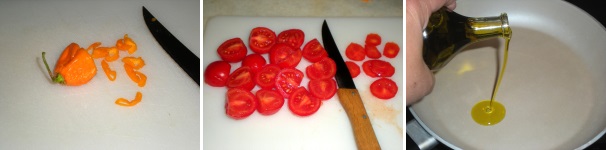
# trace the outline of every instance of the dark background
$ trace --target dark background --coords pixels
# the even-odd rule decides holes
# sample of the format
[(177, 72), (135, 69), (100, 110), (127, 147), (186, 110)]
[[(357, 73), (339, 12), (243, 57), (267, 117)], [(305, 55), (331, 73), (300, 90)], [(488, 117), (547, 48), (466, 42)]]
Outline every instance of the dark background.
[[(606, 5), (603, 5), (602, 1), (579, 0), (565, 0), (568, 2), (580, 8), (585, 11), (592, 16), (599, 22), (604, 26), (606, 26)], [(597, 150), (606, 149), (606, 136), (604, 136), (590, 146), (585, 149), (589, 150)], [(407, 133), (406, 144), (407, 142), (406, 149), (418, 150), (417, 144), (410, 138)], [(447, 146), (441, 143), (432, 149), (437, 150), (452, 150)], [(407, 107), (406, 117), (407, 121), (408, 121), (414, 118), (410, 113)]]

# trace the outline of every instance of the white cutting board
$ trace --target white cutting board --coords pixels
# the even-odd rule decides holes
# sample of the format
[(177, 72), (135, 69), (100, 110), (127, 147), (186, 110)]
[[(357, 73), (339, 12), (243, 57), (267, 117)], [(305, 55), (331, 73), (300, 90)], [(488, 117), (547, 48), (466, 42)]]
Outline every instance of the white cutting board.
[[(200, 107), (200, 89), (157, 43), (145, 25), (142, 15), (142, 6), (144, 6), (193, 52), (199, 56), (200, 47), (199, 30), (199, 1), (145, 1), (64, 1), (48, 2), (10, 1), (0, 3), (0, 90), (0, 149), (199, 149), (200, 143), (199, 127)], [(117, 80), (112, 82), (107, 79), (100, 66), (100, 60), (95, 60), (98, 70), (96, 76), (87, 84), (75, 87), (52, 84), (42, 61), (41, 52), (46, 51), (49, 65), (53, 68), (63, 49), (73, 41), (87, 48), (92, 42), (102, 42), (102, 46), (111, 46), (125, 34), (127, 34), (138, 44), (138, 51), (131, 56), (143, 57), (147, 65), (139, 71), (147, 75), (148, 79), (145, 87), (140, 88), (127, 77), (120, 61), (111, 62), (110, 67), (117, 71)], [(133, 99), (137, 91), (142, 92), (143, 98), (139, 104), (131, 108), (118, 106), (113, 102), (120, 97)], [(121, 57), (128, 55), (122, 51)]]
[[(203, 83), (203, 149), (210, 149), (315, 149), (356, 149), (354, 138), (350, 123), (336, 95), (332, 99), (326, 100), (315, 114), (307, 117), (297, 117), (288, 109), (287, 102), (276, 114), (269, 116), (264, 116), (256, 112), (244, 120), (235, 120), (226, 116), (224, 107), (227, 88), (212, 87)], [(203, 40), (203, 66), (205, 67), (212, 62), (220, 59), (216, 52), (218, 46), (228, 39), (239, 37), (248, 45), (248, 37), (252, 28), (259, 26), (268, 27), (278, 34), (286, 29), (297, 28), (303, 30), (305, 34), (305, 43), (315, 38), (322, 42), (321, 33), (322, 21), (326, 19), (339, 49), (346, 60), (344, 52), (349, 43), (353, 42), (363, 44), (367, 33), (377, 33), (381, 36), (383, 41), (378, 47), (382, 52), (385, 42), (391, 41), (403, 47), (403, 18), (297, 18), (275, 17), (214, 17), (205, 25)], [(395, 59), (381, 58), (393, 64), (397, 71), (392, 78), (400, 86), (399, 91), (393, 99), (386, 101), (375, 98), (370, 92), (369, 88), (371, 83), (377, 79), (368, 77), (364, 73), (353, 79), (361, 95), (382, 149), (403, 149), (403, 68), (403, 49)], [(306, 67), (311, 64), (303, 58), (296, 68), (304, 72)], [(242, 65), (240, 63), (231, 63), (233, 71)], [(309, 80), (306, 76), (300, 84), (306, 87)], [(260, 87), (256, 87), (251, 91), (256, 92)], [(269, 54), (262, 54), (267, 60)], [(363, 62), (356, 62), (361, 66)], [(249, 50), (249, 54), (253, 52)]]

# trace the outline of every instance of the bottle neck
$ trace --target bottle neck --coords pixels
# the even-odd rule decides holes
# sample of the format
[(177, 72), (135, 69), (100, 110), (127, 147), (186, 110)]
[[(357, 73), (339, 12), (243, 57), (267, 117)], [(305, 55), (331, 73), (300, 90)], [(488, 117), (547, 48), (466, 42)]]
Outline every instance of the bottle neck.
[(478, 17), (474, 18), (472, 17), (468, 18), (468, 28), (471, 30), (467, 30), (467, 37), (473, 42), (485, 39), (496, 37), (502, 37), (507, 39), (511, 38), (511, 30), (508, 23), (508, 19), (507, 14), (503, 13), (499, 16), (489, 17)]

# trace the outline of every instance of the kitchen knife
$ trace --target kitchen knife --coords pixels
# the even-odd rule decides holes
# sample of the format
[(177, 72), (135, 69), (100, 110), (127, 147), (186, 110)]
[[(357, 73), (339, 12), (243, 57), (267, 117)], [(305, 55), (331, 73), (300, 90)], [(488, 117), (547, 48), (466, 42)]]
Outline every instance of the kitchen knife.
[(199, 85), (200, 75), (200, 59), (187, 48), (162, 25), (144, 6), (143, 9), (143, 14), (144, 20), (148, 28), (156, 40), (161, 46), (171, 57), (189, 76), (191, 78)]
[(322, 40), (329, 57), (335, 61), (337, 68), (335, 77), (338, 87), (337, 93), (339, 100), (348, 116), (352, 127), (357, 148), (361, 150), (376, 149), (380, 149), (380, 146), (378, 142), (368, 115), (348, 69), (334, 40), (326, 21), (324, 20), (322, 28)]

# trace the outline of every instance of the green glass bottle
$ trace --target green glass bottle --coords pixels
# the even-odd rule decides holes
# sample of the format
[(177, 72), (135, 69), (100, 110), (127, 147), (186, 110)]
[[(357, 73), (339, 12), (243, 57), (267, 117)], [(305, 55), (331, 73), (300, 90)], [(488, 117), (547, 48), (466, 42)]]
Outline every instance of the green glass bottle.
[(427, 26), (423, 32), (423, 57), (430, 70), (435, 73), (442, 68), (457, 54), (467, 45), (483, 40), (500, 37), (508, 39), (511, 37), (511, 30), (509, 26), (507, 14), (503, 12), (500, 16), (484, 17), (468, 17), (452, 12), (447, 11), (445, 7), (433, 13), (430, 18)]

